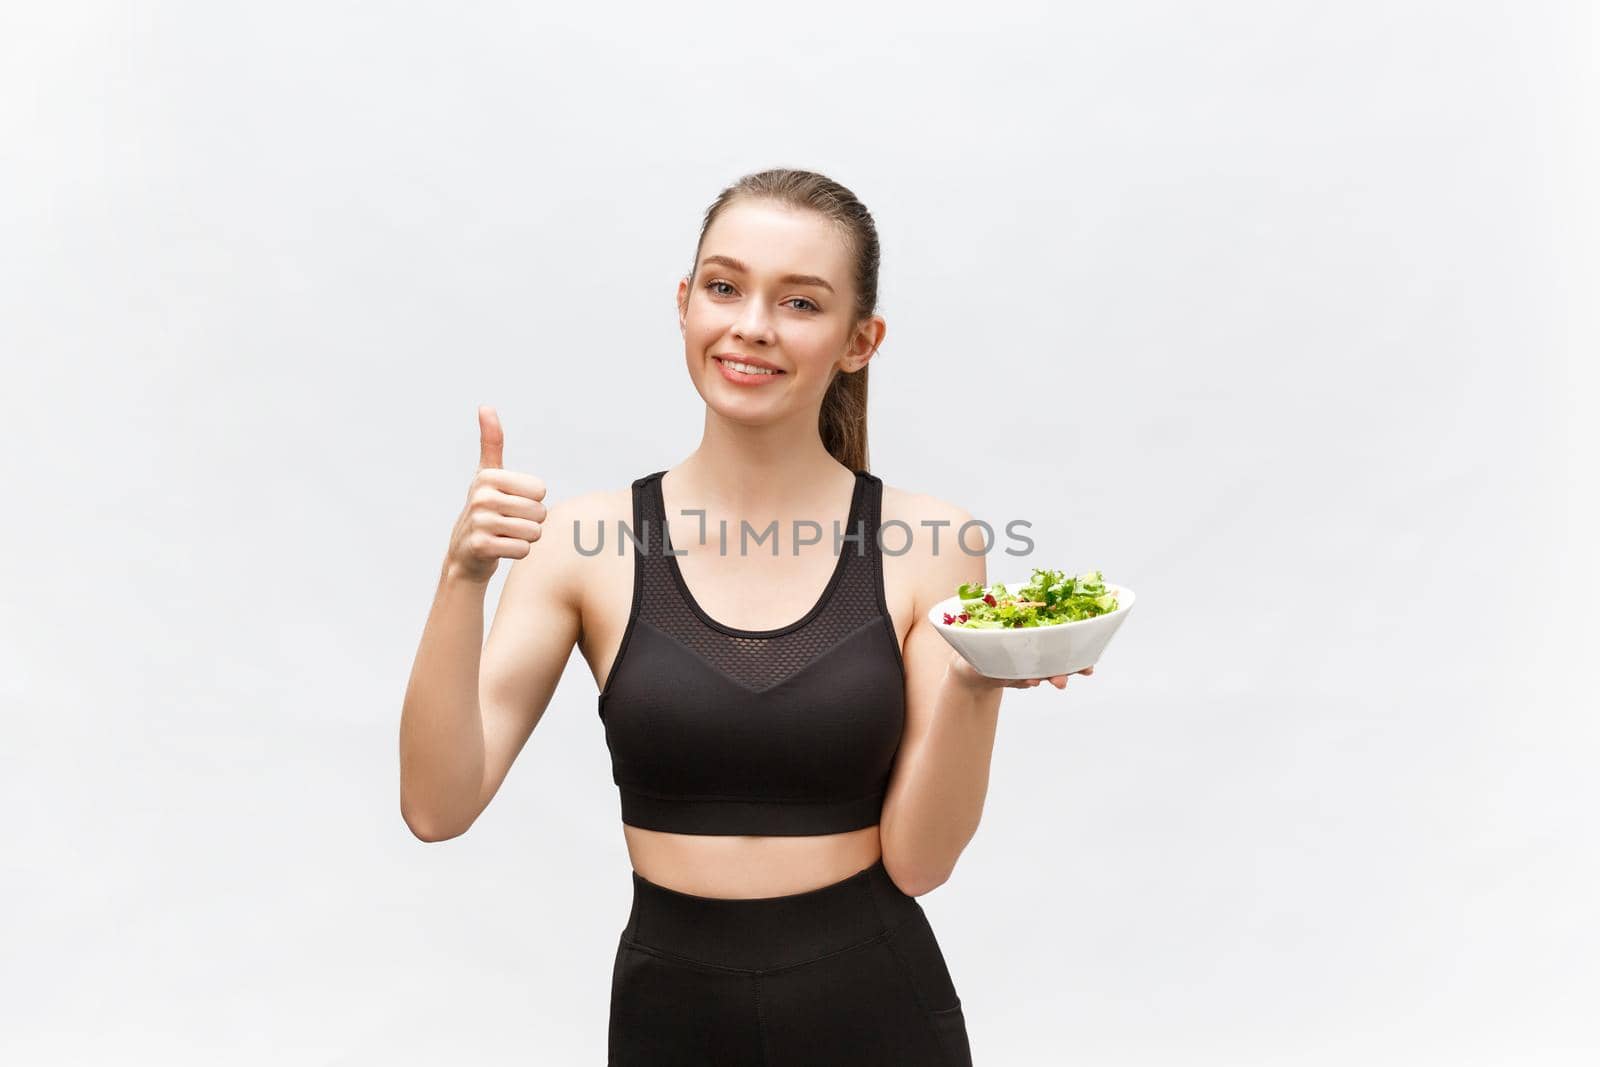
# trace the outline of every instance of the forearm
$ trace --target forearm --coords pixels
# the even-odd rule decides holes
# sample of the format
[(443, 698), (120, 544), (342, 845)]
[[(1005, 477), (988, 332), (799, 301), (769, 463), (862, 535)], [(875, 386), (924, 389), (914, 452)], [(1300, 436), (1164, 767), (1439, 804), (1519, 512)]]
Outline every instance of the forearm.
[(426, 840), (439, 840), (462, 832), (476, 816), (485, 763), (485, 740), (479, 700), (479, 673), (483, 640), (483, 615), (487, 583), (456, 577), (447, 567), (442, 574), (415, 659), (403, 703), (400, 731), (400, 773), (402, 817), (417, 836)]
[(947, 669), (937, 691), (927, 735), (916, 762), (906, 770), (903, 798), (882, 834), (892, 840), (899, 875), (925, 892), (945, 882), (979, 825), (989, 783), (991, 761), (1003, 688), (975, 689)]

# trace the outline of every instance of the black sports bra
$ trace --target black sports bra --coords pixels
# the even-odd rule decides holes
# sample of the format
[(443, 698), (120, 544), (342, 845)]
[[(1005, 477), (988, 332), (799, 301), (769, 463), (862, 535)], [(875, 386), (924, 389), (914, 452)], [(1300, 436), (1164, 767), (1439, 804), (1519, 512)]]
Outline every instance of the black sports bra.
[[(661, 490), (662, 470), (632, 482), (635, 548), (632, 608), (615, 661), (598, 699), (624, 824), (686, 834), (821, 835), (876, 825), (904, 725), (905, 672), (899, 642), (885, 602), (879, 532), (883, 481), (860, 469), (844, 530), (824, 529), (822, 543), (840, 546), (833, 574), (819, 600), (801, 619), (773, 630), (751, 631), (729, 627), (709, 617), (692, 598), (671, 551)], [(730, 536), (728, 551), (737, 551), (738, 538)]]

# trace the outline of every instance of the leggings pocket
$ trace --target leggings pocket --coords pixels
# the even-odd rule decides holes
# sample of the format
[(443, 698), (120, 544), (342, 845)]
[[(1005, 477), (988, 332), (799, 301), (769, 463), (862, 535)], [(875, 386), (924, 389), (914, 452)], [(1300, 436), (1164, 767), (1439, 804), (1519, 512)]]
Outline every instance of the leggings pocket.
[(964, 1012), (941, 949), (927, 919), (920, 908), (892, 930), (888, 942), (908, 981), (950, 1067), (971, 1067), (972, 1059)]
[(958, 1003), (955, 1007), (929, 1013), (936, 1036), (951, 1067), (972, 1067), (972, 1058), (968, 1034), (962, 1006)]
[(925, 915), (919, 907), (892, 929), (889, 940), (924, 1010), (931, 1013), (947, 1012), (960, 1007), (960, 1001), (941, 949)]

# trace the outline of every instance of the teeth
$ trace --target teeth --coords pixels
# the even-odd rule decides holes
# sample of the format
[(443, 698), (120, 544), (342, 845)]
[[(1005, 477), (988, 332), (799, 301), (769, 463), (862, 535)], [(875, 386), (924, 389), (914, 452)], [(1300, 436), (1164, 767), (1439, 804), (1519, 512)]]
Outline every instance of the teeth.
[(726, 365), (741, 372), (751, 374), (773, 374), (777, 372), (769, 368), (765, 368), (730, 360), (725, 359), (721, 361)]

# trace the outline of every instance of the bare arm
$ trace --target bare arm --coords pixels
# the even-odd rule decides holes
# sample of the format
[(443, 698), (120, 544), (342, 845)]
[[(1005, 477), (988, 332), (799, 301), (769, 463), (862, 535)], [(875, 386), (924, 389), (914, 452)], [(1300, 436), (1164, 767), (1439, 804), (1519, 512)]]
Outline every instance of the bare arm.
[[(491, 413), (479, 422), (485, 429), (483, 461), (445, 562), (404, 696), (400, 727), (400, 801), (402, 817), (415, 836), (424, 841), (440, 841), (463, 834), (487, 806), (547, 706), (578, 637), (579, 613), (574, 572), (579, 556), (573, 547), (566, 504), (545, 509), (543, 483), (531, 476), (499, 470), (499, 425)], [(499, 557), (513, 559), (486, 646), (483, 639), (485, 594)], [(542, 537), (543, 526), (566, 536)]]
[(573, 545), (573, 529), (577, 513), (587, 498), (554, 504), (545, 528), (549, 535), (537, 542), (527, 558), (515, 562), (509, 572), (484, 650), (478, 690), (483, 723), (484, 765), (474, 817), (489, 804), (549, 704), (581, 634), (581, 619), (579, 595), (582, 558)]
[[(964, 849), (976, 834), (987, 796), (1000, 707), (1005, 688), (1033, 688), (1046, 679), (1001, 680), (979, 674), (938, 633), (926, 616), (934, 604), (952, 595), (962, 583), (987, 584), (987, 567), (982, 536), (970, 527), (961, 545), (941, 546), (939, 554), (926, 562), (915, 597), (916, 610), (903, 652), (907, 675), (906, 728), (881, 816), (884, 867), (907, 895), (923, 895), (947, 881)], [(961, 509), (937, 501), (953, 530), (961, 530), (972, 517)], [(1069, 678), (1061, 674), (1048, 679), (1057, 689), (1065, 689)], [(1078, 673), (1093, 673), (1093, 666)]]
[(478, 694), (484, 603), (488, 582), (454, 575), (447, 563), (440, 578), (403, 700), (400, 730), (400, 781), (402, 817), (415, 836), (424, 841), (442, 840), (463, 831), (477, 815), (472, 811), (483, 775), (485, 746)]
[[(906, 727), (880, 820), (884, 865), (902, 891), (914, 896), (925, 894), (944, 882), (977, 829), (986, 797), (1001, 696), (1000, 690), (973, 693), (952, 683), (951, 666), (958, 656), (925, 618), (932, 605), (947, 597), (963, 582), (985, 583), (987, 572), (981, 537), (970, 531), (962, 544), (941, 542), (919, 573), (914, 616), (903, 651), (906, 674)], [(936, 518), (949, 520), (951, 531), (959, 531), (971, 515), (940, 500)]]

